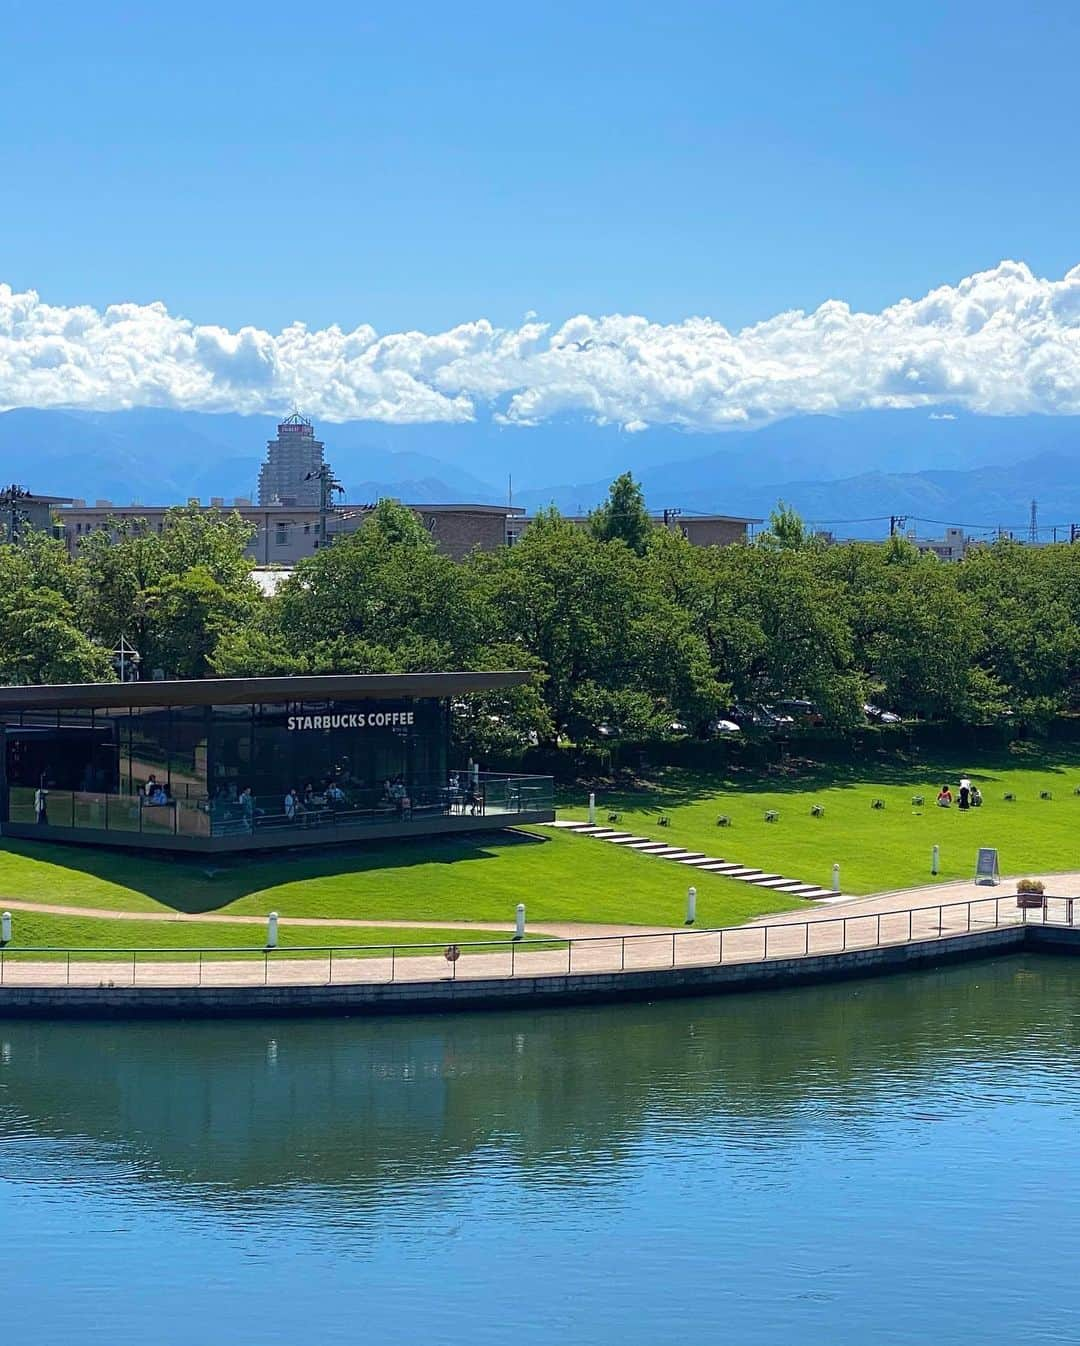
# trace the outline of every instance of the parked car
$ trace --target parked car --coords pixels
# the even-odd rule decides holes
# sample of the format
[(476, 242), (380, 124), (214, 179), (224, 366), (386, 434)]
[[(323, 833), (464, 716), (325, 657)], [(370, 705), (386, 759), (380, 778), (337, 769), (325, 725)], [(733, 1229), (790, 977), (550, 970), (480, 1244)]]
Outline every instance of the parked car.
[(740, 725), (733, 720), (724, 718), (720, 718), (712, 722), (709, 727), (710, 733), (716, 736), (728, 736), (738, 734), (742, 732)]
[(795, 724), (794, 716), (785, 709), (783, 703), (769, 704), (762, 707), (762, 713), (766, 718), (766, 722), (773, 727), (786, 727)]
[(812, 701), (804, 698), (786, 698), (777, 702), (775, 708), (769, 707), (776, 713), (788, 717), (788, 722), (796, 722), (806, 725), (820, 725), (824, 723), (824, 717)]
[(868, 703), (863, 705), (863, 709), (868, 719), (881, 724), (898, 724), (902, 722), (902, 717), (893, 712), (885, 710), (875, 705)]

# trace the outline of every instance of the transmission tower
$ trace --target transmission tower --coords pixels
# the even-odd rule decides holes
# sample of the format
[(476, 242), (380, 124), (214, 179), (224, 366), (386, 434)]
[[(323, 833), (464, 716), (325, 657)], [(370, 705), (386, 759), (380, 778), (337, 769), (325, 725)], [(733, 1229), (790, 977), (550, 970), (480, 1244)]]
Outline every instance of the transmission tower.
[(1030, 544), (1037, 544), (1038, 540), (1038, 526), (1037, 501), (1033, 498), (1030, 505), (1029, 538)]

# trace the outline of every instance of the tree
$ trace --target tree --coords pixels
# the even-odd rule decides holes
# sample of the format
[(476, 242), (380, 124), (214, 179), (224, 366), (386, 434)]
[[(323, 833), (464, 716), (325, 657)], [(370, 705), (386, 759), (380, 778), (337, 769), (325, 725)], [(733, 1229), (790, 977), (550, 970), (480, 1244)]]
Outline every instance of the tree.
[(161, 532), (151, 531), (142, 519), (112, 520), (108, 528), (83, 538), (78, 559), (78, 613), (80, 625), (99, 643), (113, 650), (123, 636), (134, 644), (146, 669), (161, 668), (167, 675), (198, 677), (207, 673), (211, 651), (227, 630), (250, 619), (262, 598), (250, 577), (254, 562), (244, 552), (254, 532), (239, 516), (179, 507), (166, 513)]
[(598, 541), (622, 541), (637, 555), (643, 555), (653, 531), (653, 524), (645, 505), (642, 490), (629, 471), (614, 479), (609, 489), (608, 499), (588, 516), (588, 529)]

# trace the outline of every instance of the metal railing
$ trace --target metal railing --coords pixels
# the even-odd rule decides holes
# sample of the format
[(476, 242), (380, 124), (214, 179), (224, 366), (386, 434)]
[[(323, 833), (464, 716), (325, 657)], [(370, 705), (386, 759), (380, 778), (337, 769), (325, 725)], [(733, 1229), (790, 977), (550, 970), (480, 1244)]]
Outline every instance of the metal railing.
[(980, 930), (1037, 922), (1072, 927), (1080, 916), (1080, 898), (1048, 896), (1039, 910), (1017, 909), (1015, 897), (989, 895), (964, 901), (870, 913), (825, 916), (799, 921), (638, 934), (475, 940), (457, 942), (258, 947), (127, 948), (123, 949), (0, 945), (0, 985), (173, 986), (331, 985), (598, 974), (771, 961), (946, 939)]

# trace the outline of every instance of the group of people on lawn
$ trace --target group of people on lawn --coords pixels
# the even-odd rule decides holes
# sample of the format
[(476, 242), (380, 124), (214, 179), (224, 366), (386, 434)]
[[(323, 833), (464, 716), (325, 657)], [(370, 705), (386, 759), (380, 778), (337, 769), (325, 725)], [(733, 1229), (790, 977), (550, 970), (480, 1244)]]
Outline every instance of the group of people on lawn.
[[(973, 785), (969, 778), (961, 778), (957, 793), (956, 801), (960, 810), (965, 811), (969, 808), (981, 807), (983, 800), (983, 796), (977, 785)], [(941, 788), (936, 801), (939, 807), (950, 808), (955, 800), (950, 786), (946, 783)]]

